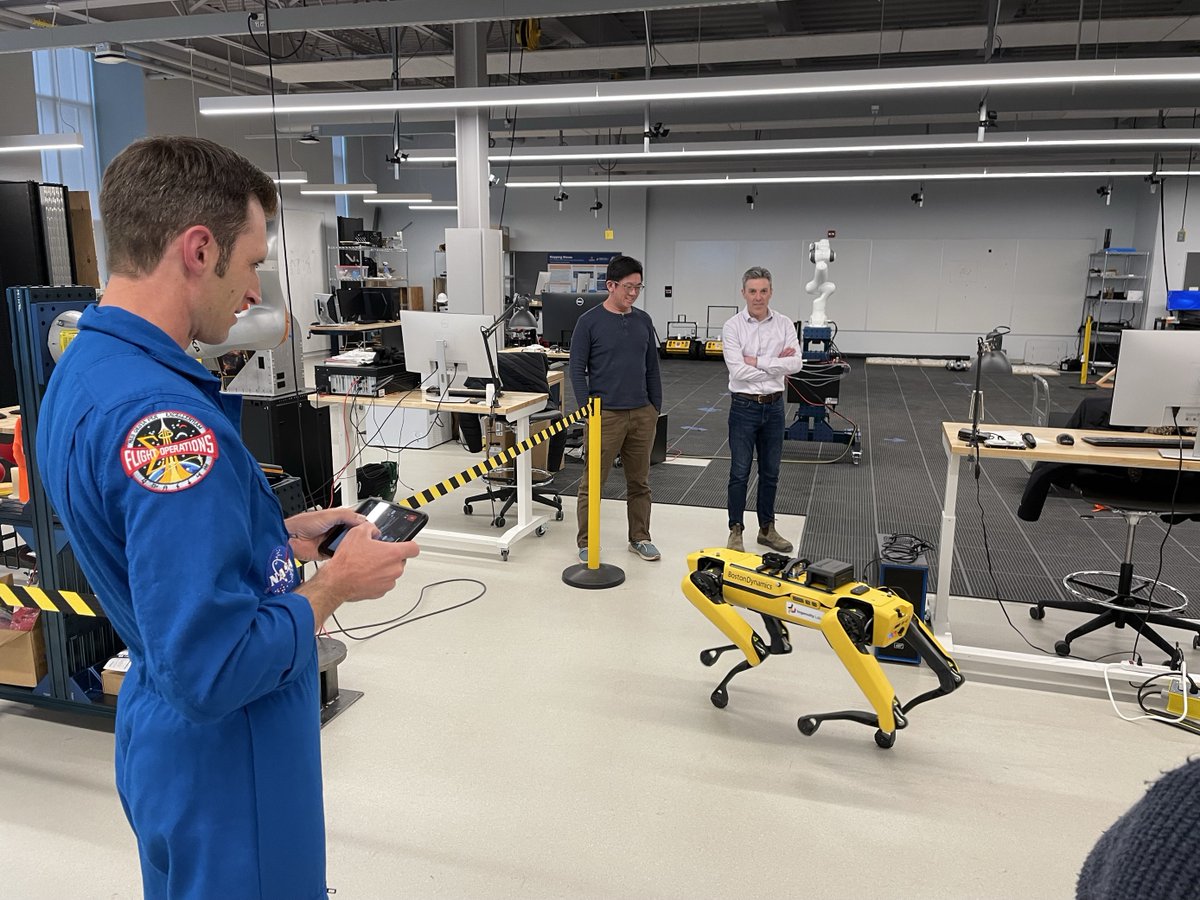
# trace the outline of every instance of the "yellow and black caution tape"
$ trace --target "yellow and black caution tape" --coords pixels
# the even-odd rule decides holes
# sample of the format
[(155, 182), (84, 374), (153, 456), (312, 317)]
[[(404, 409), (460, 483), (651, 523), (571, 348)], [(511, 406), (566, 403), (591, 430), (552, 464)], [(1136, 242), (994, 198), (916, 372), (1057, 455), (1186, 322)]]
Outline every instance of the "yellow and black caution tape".
[(585, 406), (525, 440), (490, 457), (481, 462), (403, 500), (397, 502), (400, 505), (415, 509), (434, 501), (498, 468), (505, 466), (522, 454), (591, 415), (594, 400)]
[(24, 586), (0, 584), (0, 604), (15, 608), (24, 607), (72, 615), (105, 618), (96, 596), (69, 591), (54, 591), (31, 586)]
[[(415, 509), (432, 502), (506, 464), (557, 434), (592, 415), (594, 400), (527, 439), (490, 457), (479, 463), (401, 501), (400, 504)], [(19, 586), (0, 583), (0, 604), (15, 608), (26, 607), (72, 615), (107, 618), (95, 596), (69, 591), (53, 591), (31, 586)]]

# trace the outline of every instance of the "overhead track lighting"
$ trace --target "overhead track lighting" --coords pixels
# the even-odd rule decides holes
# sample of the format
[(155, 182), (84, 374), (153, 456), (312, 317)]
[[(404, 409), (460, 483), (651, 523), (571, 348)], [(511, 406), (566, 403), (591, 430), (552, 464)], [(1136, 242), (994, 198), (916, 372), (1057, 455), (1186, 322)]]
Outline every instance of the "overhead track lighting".
[(415, 205), (433, 203), (431, 194), (409, 193), (384, 193), (366, 197), (363, 202), (371, 204), (400, 204)]
[(453, 204), (436, 203), (434, 204), (425, 204), (413, 206), (409, 208), (414, 211), (457, 211), (458, 207)]
[(311, 131), (297, 139), (299, 143), (310, 144), (320, 144), (320, 139), (318, 135), (315, 131)]
[(1180, 58), (1027, 62), (866, 70), (638, 81), (613, 81), (577, 84), (540, 84), (497, 87), (319, 93), (281, 97), (261, 96), (208, 97), (199, 99), (201, 115), (226, 115), (340, 113), (428, 109), (470, 109), (497, 107), (585, 105), (627, 105), (678, 100), (683, 101), (892, 93), (1084, 85), (1200, 83), (1200, 69), (1191, 57)]
[[(790, 174), (770, 174), (766, 173), (663, 176), (616, 176), (609, 178), (583, 177), (558, 179), (512, 177), (508, 182), (509, 188), (553, 188), (561, 193), (564, 188), (583, 187), (648, 187), (728, 185), (858, 183), (901, 181), (1000, 180), (1094, 177), (1143, 177), (1151, 171), (1146, 166), (1125, 169), (1004, 170), (1000, 169), (948, 170), (910, 170), (891, 172), (841, 172)], [(1199, 176), (1200, 170), (1190, 173), (1182, 170), (1160, 171), (1159, 176)]]
[[(981, 143), (970, 135), (922, 135), (885, 138), (833, 138), (798, 140), (703, 142), (657, 145), (650, 149), (635, 145), (614, 145), (549, 147), (488, 154), (490, 163), (536, 163), (603, 162), (615, 160), (694, 159), (755, 157), (811, 156), (860, 153), (864, 154), (944, 151), (1033, 150), (1089, 148), (1200, 147), (1200, 129), (1147, 129), (1109, 131), (1041, 132), (993, 134)], [(454, 155), (443, 150), (414, 150), (409, 153), (410, 165), (455, 163)]]
[(83, 139), (79, 133), (58, 133), (39, 135), (16, 135), (0, 136), (0, 153), (30, 152), (83, 149)]
[(378, 192), (376, 184), (310, 184), (300, 188), (300, 193), (306, 195), (374, 195)]
[(278, 185), (299, 184), (308, 184), (308, 178), (307, 172), (301, 171), (285, 171), (277, 173), (269, 173), (272, 180)]

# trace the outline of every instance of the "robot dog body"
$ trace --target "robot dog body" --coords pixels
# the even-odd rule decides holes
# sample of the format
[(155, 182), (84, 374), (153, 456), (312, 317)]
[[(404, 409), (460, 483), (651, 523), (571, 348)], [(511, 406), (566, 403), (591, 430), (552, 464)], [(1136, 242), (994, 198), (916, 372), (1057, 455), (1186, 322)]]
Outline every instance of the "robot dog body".
[[(771, 553), (763, 555), (720, 548), (697, 551), (688, 557), (689, 574), (682, 581), (683, 594), (734, 644), (702, 651), (701, 662), (710, 667), (726, 650), (740, 650), (746, 659), (733, 668), (710, 696), (714, 705), (723, 709), (728, 703), (727, 685), (735, 675), (761, 663), (768, 655), (791, 653), (787, 623), (819, 630), (871, 704), (874, 713), (852, 710), (802, 716), (798, 721), (800, 732), (811, 736), (822, 721), (836, 719), (854, 721), (877, 728), (874, 740), (883, 749), (893, 746), (896, 731), (907, 725), (906, 713), (915, 705), (954, 691), (964, 680), (957, 666), (913, 610), (912, 603), (889, 591), (849, 579), (843, 585), (836, 582), (849, 577), (849, 567), (829, 560), (817, 565)], [(902, 705), (870, 647), (888, 647), (904, 637), (937, 676), (940, 686)], [(766, 643), (734, 608), (740, 607), (762, 615), (770, 643)], [(839, 578), (830, 574), (840, 567)]]

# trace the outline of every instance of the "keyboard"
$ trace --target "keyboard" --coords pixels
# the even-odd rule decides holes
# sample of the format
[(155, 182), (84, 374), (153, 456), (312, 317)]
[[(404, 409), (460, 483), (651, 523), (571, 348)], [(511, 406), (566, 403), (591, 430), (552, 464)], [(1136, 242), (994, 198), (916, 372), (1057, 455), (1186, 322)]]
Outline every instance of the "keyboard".
[[(458, 398), (482, 399), (486, 398), (486, 391), (482, 389), (458, 388), (451, 388), (446, 394), (447, 399)], [(431, 388), (426, 390), (427, 394), (433, 397), (441, 396), (438, 388)], [(500, 397), (503, 392), (497, 391), (495, 396)]]
[(1168, 435), (1130, 436), (1113, 435), (1115, 436), (1085, 436), (1081, 439), (1086, 443), (1096, 447), (1115, 448), (1170, 449), (1193, 449), (1195, 442), (1193, 438)]

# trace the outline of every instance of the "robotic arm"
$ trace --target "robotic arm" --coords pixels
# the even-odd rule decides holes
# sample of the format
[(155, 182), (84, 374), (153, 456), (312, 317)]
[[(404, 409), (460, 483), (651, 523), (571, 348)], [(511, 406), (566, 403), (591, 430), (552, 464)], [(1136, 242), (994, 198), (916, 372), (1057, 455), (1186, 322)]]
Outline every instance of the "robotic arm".
[(808, 324), (813, 327), (822, 327), (828, 324), (825, 309), (827, 300), (836, 289), (836, 285), (827, 279), (828, 265), (837, 257), (826, 238), (809, 245), (809, 258), (815, 265), (814, 278), (804, 286), (807, 293), (817, 295), (813, 303), (813, 310)]
[(193, 348), (200, 357), (215, 358), (234, 351), (251, 350), (271, 350), (281, 346), (289, 337), (291, 316), (280, 273), (279, 217), (268, 222), (268, 250), (266, 258), (259, 268), (262, 301), (237, 315), (237, 320), (225, 341), (219, 344), (204, 344), (193, 341)]
[[(736, 674), (758, 665), (769, 656), (792, 652), (786, 622), (820, 631), (872, 706), (872, 712), (849, 710), (800, 716), (797, 727), (804, 735), (813, 735), (823, 720), (851, 720), (874, 728), (876, 745), (886, 749), (894, 745), (896, 731), (907, 726), (907, 712), (919, 704), (954, 691), (965, 680), (953, 661), (906, 600), (889, 591), (850, 580), (847, 565), (826, 559), (815, 565), (776, 554), (759, 555), (724, 549), (706, 549), (688, 556), (689, 573), (682, 581), (683, 594), (734, 644), (702, 651), (701, 663), (711, 667), (724, 651), (739, 650), (746, 658), (731, 670), (710, 696), (713, 704), (722, 709), (728, 704), (727, 684)], [(939, 686), (902, 704), (870, 647), (887, 647), (904, 638), (938, 678)], [(734, 608), (738, 607), (761, 614), (770, 642), (766, 643)], [(846, 571), (844, 584), (830, 574)]]

